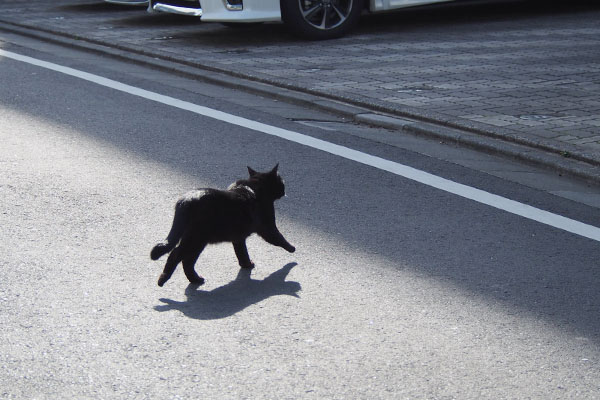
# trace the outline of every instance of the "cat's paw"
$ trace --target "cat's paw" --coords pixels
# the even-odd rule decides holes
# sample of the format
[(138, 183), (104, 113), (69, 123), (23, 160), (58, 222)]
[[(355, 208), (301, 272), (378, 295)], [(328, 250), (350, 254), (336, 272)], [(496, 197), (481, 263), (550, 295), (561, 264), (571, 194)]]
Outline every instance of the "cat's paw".
[(160, 275), (158, 282), (158, 286), (162, 287), (168, 280), (171, 277), (166, 276), (164, 273)]
[(203, 285), (205, 283), (205, 279), (202, 277), (198, 276), (198, 277), (191, 279), (189, 279), (189, 281), (191, 284), (198, 285)]
[(241, 268), (248, 269), (252, 269), (256, 266), (255, 265), (252, 261), (248, 261), (247, 263), (241, 263), (239, 264)]

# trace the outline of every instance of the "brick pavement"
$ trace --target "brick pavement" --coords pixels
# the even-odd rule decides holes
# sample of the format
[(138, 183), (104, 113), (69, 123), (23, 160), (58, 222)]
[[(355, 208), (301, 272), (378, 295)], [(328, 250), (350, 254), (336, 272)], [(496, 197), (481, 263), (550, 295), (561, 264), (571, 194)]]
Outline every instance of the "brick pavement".
[(419, 10), (406, 10), (398, 14), (365, 17), (360, 28), (352, 35), (338, 40), (323, 42), (305, 42), (290, 36), (280, 24), (267, 24), (238, 29), (226, 28), (219, 24), (201, 23), (192, 18), (161, 14), (148, 14), (141, 8), (122, 7), (97, 1), (73, 0), (5, 0), (0, 5), (0, 21), (63, 34), (68, 36), (175, 59), (242, 77), (339, 99), (398, 115), (409, 116), (486, 135), (495, 136), (574, 156), (596, 166), (600, 164), (600, 5), (582, 1), (571, 2), (569, 6), (550, 6), (541, 2), (510, 2), (452, 4)]

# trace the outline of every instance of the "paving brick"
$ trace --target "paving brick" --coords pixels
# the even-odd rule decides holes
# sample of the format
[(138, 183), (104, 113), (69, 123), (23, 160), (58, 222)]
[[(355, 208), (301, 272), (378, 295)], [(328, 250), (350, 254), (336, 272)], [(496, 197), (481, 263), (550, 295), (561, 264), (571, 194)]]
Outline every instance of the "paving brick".
[(0, 1), (0, 20), (65, 34), (183, 60), (261, 80), (325, 93), (387, 108), (391, 111), (421, 113), (442, 123), (463, 124), (484, 124), (491, 133), (498, 135), (510, 134), (572, 144), (585, 151), (598, 151), (596, 138), (600, 124), (600, 36), (600, 5), (589, 5), (584, 12), (570, 12), (566, 5), (561, 12), (535, 14), (532, 10), (519, 15), (519, 4), (506, 4), (510, 17), (487, 14), (484, 7), (477, 11), (483, 18), (422, 25), (405, 21), (402, 30), (395, 29), (393, 19), (372, 17), (353, 34), (342, 39), (323, 42), (305, 42), (291, 37), (280, 25), (266, 24), (240, 31), (223, 27), (219, 24), (199, 23), (196, 19), (162, 14), (147, 14), (138, 8), (113, 7), (103, 2), (78, 6), (71, 0)]

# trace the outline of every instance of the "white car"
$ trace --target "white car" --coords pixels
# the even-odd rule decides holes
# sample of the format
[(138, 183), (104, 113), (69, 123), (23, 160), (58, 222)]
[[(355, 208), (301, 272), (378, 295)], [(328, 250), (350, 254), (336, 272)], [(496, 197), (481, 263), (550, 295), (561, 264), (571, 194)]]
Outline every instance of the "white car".
[(443, 2), (453, 0), (202, 0), (202, 4), (197, 0), (150, 0), (148, 10), (181, 14), (200, 17), (202, 21), (212, 21), (228, 23), (249, 23), (282, 21), (294, 32), (306, 38), (315, 39), (328, 39), (342, 36), (355, 26), (363, 10), (374, 13), (406, 7)]

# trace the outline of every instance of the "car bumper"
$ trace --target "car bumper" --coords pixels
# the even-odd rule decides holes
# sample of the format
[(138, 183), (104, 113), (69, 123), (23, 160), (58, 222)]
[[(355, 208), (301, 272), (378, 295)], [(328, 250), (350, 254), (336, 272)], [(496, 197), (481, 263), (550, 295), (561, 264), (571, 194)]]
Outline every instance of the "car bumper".
[(186, 3), (181, 1), (174, 2), (167, 0), (163, 1), (157, 0), (151, 0), (148, 7), (149, 12), (164, 12), (199, 17), (204, 21), (229, 22), (262, 22), (281, 21), (281, 14), (279, 0), (202, 0), (202, 7), (199, 3), (191, 2)]

